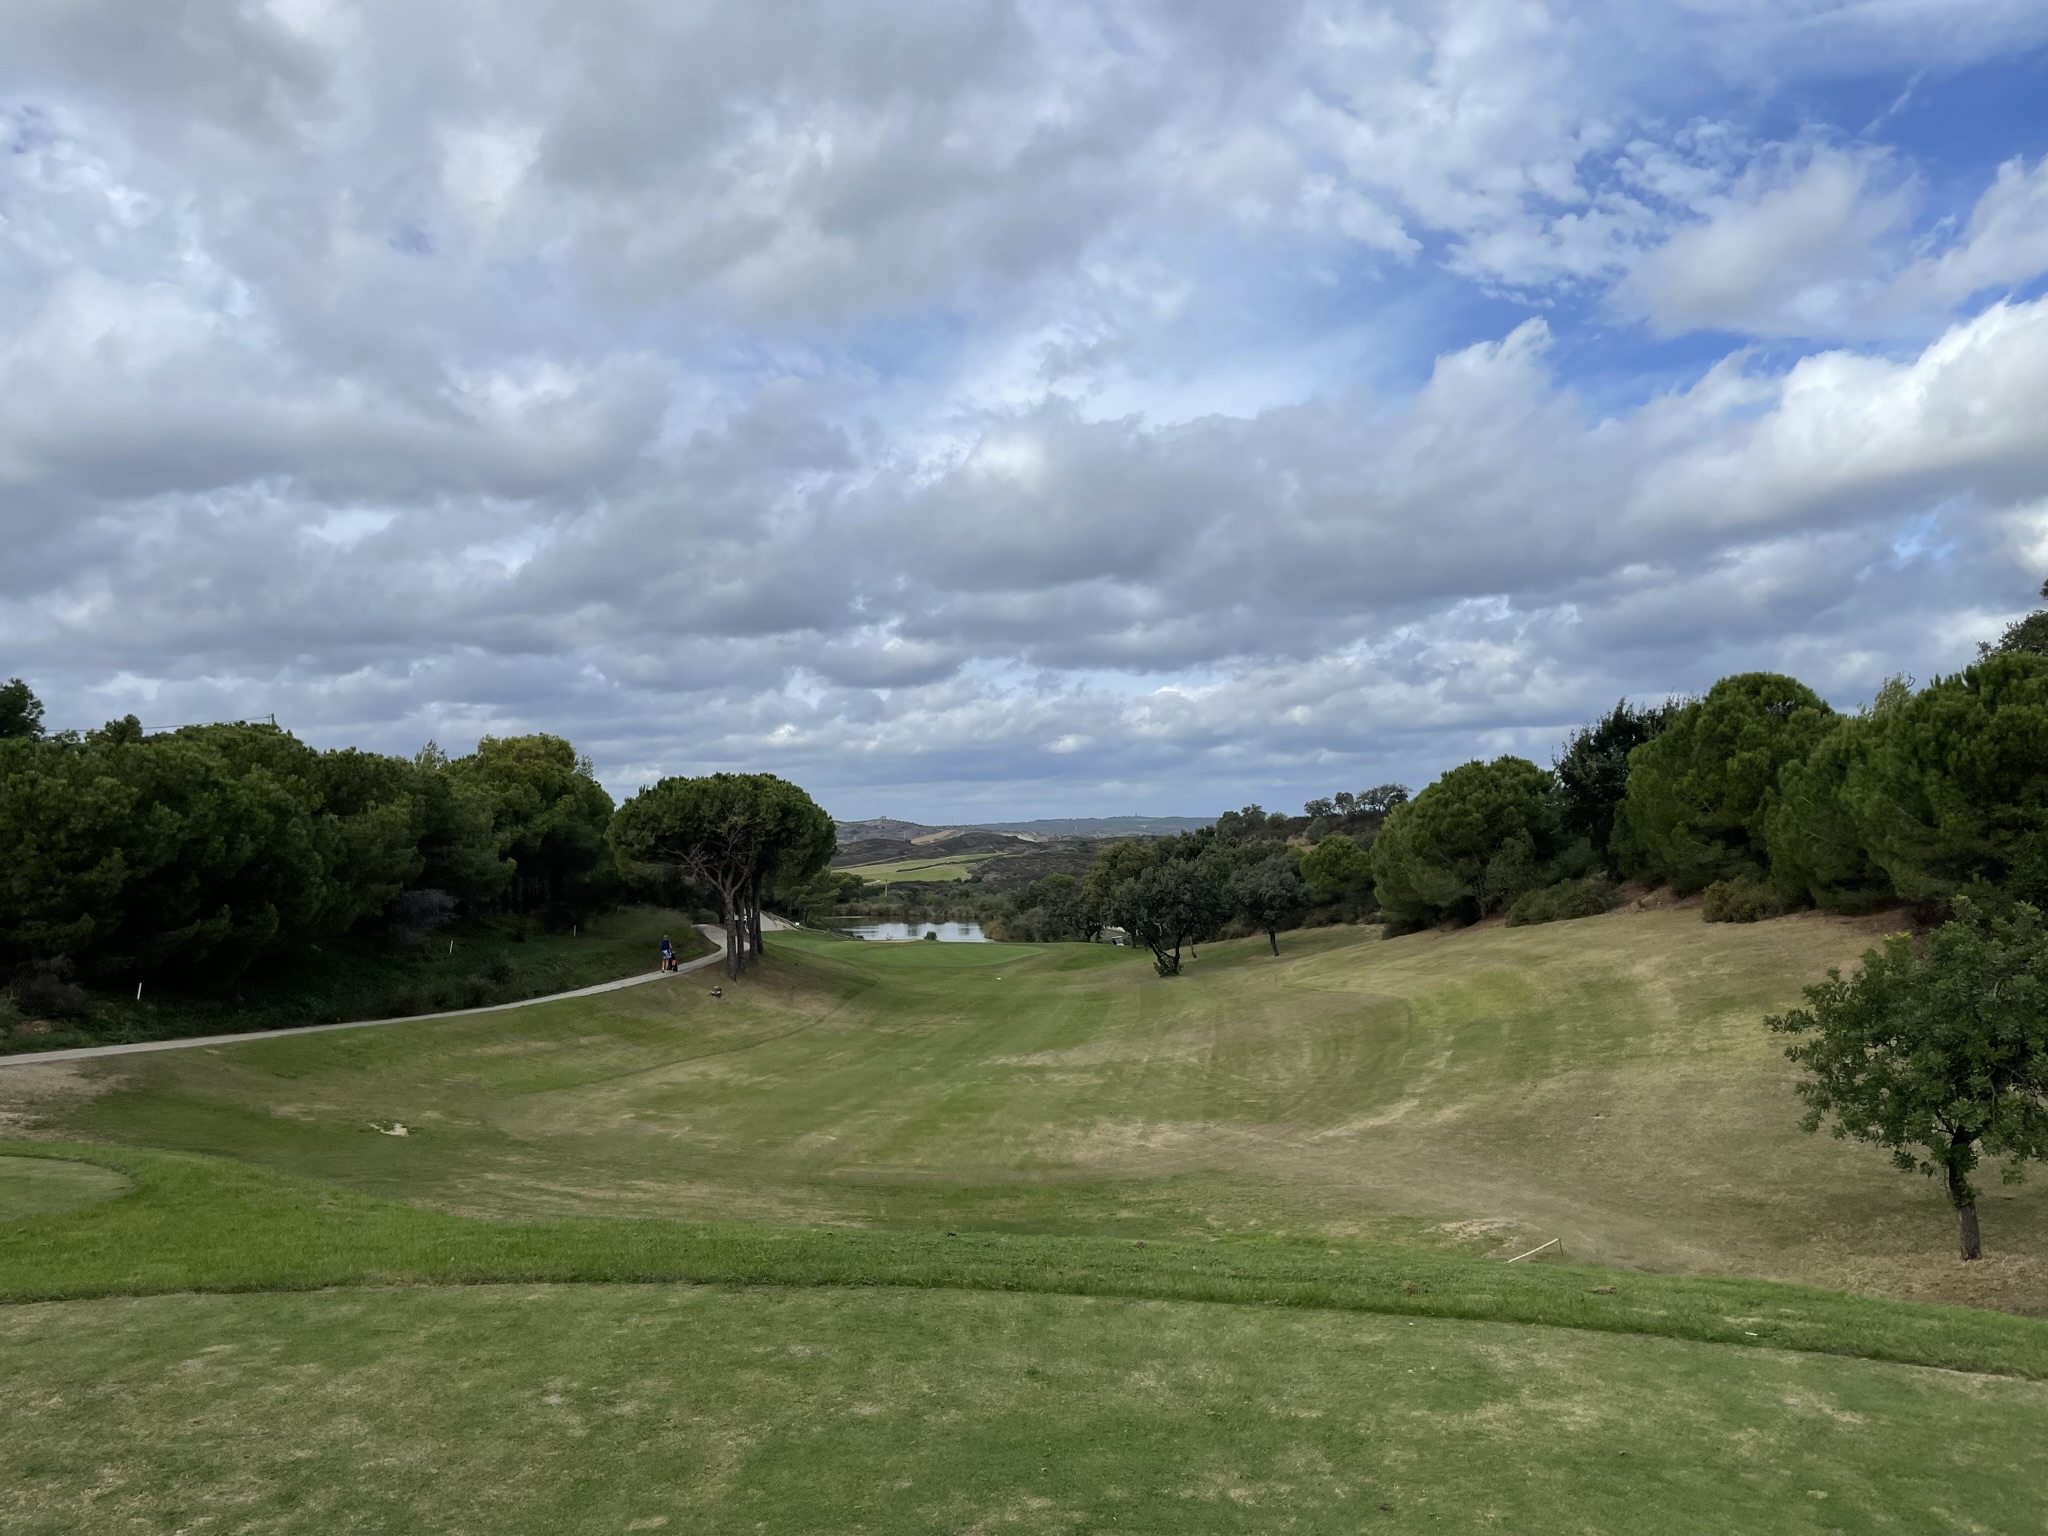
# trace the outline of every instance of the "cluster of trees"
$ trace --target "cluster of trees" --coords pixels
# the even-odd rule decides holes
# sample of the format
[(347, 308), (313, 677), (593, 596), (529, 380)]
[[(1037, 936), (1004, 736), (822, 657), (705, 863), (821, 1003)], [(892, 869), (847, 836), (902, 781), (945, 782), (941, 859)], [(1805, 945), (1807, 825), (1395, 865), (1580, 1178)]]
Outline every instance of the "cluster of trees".
[(1250, 805), (1198, 831), (1161, 838), (1118, 842), (1101, 851), (1083, 878), (1053, 873), (1034, 882), (1018, 897), (1017, 908), (997, 925), (1001, 937), (1037, 941), (1098, 938), (1106, 927), (1123, 928), (1133, 943), (1149, 948), (1161, 976), (1178, 974), (1183, 951), (1230, 929), (1264, 933), (1277, 955), (1277, 932), (1295, 924), (1312, 903), (1312, 891), (1301, 870), (1301, 855), (1275, 828), (1287, 821)]
[(132, 716), (87, 733), (45, 733), (40, 704), (17, 679), (0, 696), (0, 963), (69, 959), (85, 972), (230, 985), (257, 960), (389, 918), (429, 925), (460, 907), (573, 914), (606, 897), (617, 882), (604, 836), (612, 801), (568, 742), (554, 737), (485, 738), (471, 755), (451, 760), (431, 744), (412, 760), (356, 750), (317, 751), (272, 724), (218, 724), (146, 735)]
[(1593, 888), (1601, 878), (1631, 878), (1705, 896), (1709, 918), (1750, 919), (1806, 905), (1857, 912), (1900, 900), (1935, 908), (1973, 891), (1979, 899), (2048, 901), (2048, 656), (2000, 650), (1917, 691), (1904, 679), (1893, 679), (1857, 714), (1839, 714), (1799, 681), (1776, 673), (1747, 673), (1720, 680), (1703, 696), (1642, 708), (1623, 701), (1608, 717), (1573, 734), (1551, 772), (1515, 756), (1456, 767), (1391, 814), (1372, 849), (1374, 894), (1396, 931), (1495, 912), (1567, 915), (1600, 908)]
[(213, 991), (229, 988), (258, 961), (368, 929), (415, 939), (463, 914), (518, 912), (561, 926), (634, 890), (658, 890), (691, 906), (707, 899), (730, 925), (735, 970), (743, 947), (759, 952), (759, 905), (768, 890), (813, 880), (832, 855), (832, 821), (797, 787), (763, 774), (663, 780), (617, 809), (585, 758), (560, 736), (485, 737), (471, 754), (453, 759), (431, 743), (410, 759), (351, 749), (315, 750), (274, 724), (239, 722), (146, 733), (132, 715), (87, 733), (45, 731), (42, 705), (18, 678), (0, 688), (0, 967), (37, 985), (70, 986), (69, 975), (148, 979)]

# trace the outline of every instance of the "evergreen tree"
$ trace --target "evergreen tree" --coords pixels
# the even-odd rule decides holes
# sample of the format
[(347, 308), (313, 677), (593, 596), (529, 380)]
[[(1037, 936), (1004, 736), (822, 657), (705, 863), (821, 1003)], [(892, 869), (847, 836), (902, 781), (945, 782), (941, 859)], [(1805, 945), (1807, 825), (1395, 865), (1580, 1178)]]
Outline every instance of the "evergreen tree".
[(1747, 673), (1719, 680), (1701, 700), (1683, 706), (1662, 732), (1630, 753), (1628, 785), (1613, 835), (1613, 846), (1624, 872), (1668, 881), (1681, 892), (1697, 891), (1716, 881), (1761, 876), (1767, 864), (1765, 813), (1785, 764), (1802, 759), (1835, 723), (1834, 712), (1806, 686), (1779, 674)]

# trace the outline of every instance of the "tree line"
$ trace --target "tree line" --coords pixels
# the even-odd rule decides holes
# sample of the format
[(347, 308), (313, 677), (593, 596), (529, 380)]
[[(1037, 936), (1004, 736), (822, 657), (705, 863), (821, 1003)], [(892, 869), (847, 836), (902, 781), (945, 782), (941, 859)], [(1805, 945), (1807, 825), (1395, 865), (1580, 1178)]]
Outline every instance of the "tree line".
[(353, 933), (416, 938), (463, 915), (507, 913), (558, 926), (635, 893), (712, 906), (730, 926), (729, 965), (760, 949), (759, 901), (775, 880), (809, 879), (831, 857), (831, 820), (799, 789), (767, 774), (664, 780), (618, 808), (570, 741), (546, 734), (483, 738), (469, 755), (450, 757), (431, 742), (411, 758), (350, 749), (316, 750), (273, 723), (234, 722), (147, 733), (133, 715), (88, 732), (47, 732), (41, 702), (19, 678), (0, 688), (0, 962), (13, 976), (69, 988), (73, 973), (103, 980), (161, 980), (190, 990), (225, 992), (256, 964)]
[(1858, 713), (1838, 713), (1796, 679), (1768, 672), (1722, 678), (1701, 697), (1641, 708), (1622, 701), (1607, 718), (1572, 735), (1552, 772), (1513, 756), (1454, 768), (1389, 817), (1371, 852), (1376, 899), (1396, 931), (1508, 910), (1535, 920), (1600, 909), (1595, 877), (1629, 878), (1704, 895), (1708, 920), (1751, 920), (1806, 906), (1851, 913), (1905, 901), (1934, 911), (1964, 894), (1989, 904), (2048, 900), (2048, 657), (2002, 651), (1918, 689), (1895, 677)]
[(994, 925), (1001, 936), (1029, 940), (1093, 937), (1112, 924), (1152, 950), (1162, 975), (1176, 974), (1185, 947), (1228, 931), (1266, 933), (1277, 952), (1277, 933), (1314, 911), (1336, 920), (1376, 917), (1392, 935), (1504, 913), (1512, 925), (1590, 916), (1610, 909), (1624, 880), (1700, 894), (1709, 921), (1749, 921), (1806, 906), (1853, 913), (1904, 901), (1936, 916), (1960, 896), (1984, 908), (2048, 899), (2048, 612), (2018, 622), (1972, 666), (1920, 688), (1893, 677), (1861, 711), (1840, 713), (1795, 678), (1761, 671), (1723, 678), (1701, 696), (1618, 702), (1605, 716), (1570, 733), (1548, 768), (1512, 754), (1458, 765), (1412, 796), (1399, 784), (1309, 801), (1296, 819), (1245, 806), (1197, 833), (1111, 845), (1081, 879), (1050, 875), (1031, 885)]

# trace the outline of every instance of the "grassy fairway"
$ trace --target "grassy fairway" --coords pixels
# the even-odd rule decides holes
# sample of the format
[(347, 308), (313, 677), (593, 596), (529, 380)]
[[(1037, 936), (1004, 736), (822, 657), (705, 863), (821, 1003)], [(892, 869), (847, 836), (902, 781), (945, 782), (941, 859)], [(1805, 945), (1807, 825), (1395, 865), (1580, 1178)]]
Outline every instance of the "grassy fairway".
[(15, 1406), (0, 1446), (0, 1525), (19, 1536), (98, 1530), (307, 1532), (1253, 1532), (1460, 1531), (1725, 1533), (2040, 1530), (2048, 1481), (2048, 1387), (1863, 1362), (1509, 1326), (1059, 1297), (624, 1286), (464, 1288), (43, 1304), (0, 1311), (0, 1389)]
[[(1863, 1150), (1799, 1136), (1786, 1066), (1758, 1019), (1870, 943), (1879, 927), (1808, 916), (1734, 929), (1669, 912), (1380, 942), (1353, 929), (1207, 948), (1180, 981), (1160, 982), (1145, 959), (1101, 946), (867, 945), (816, 934), (775, 935), (771, 961), (714, 1000), (709, 976), (512, 1013), (1, 1072), (0, 1168), (0, 1385), (21, 1408), (0, 1445), (0, 1528), (28, 1531), (1138, 1530), (2009, 1531), (2048, 1525), (2048, 1319), (2048, 1240), (2048, 1206), (2030, 1186), (1987, 1202), (1988, 1264), (1960, 1266), (1937, 1191)], [(1481, 1255), (1556, 1233), (1575, 1262), (1505, 1265)], [(1784, 1282), (1801, 1282), (2011, 1307), (1969, 1310)]]
[[(2048, 1204), (2041, 1185), (1989, 1189), (1984, 1265), (1956, 1264), (1946, 1204), (1928, 1181), (1896, 1174), (1877, 1153), (1798, 1133), (1787, 1067), (1758, 1020), (1831, 964), (1850, 964), (1880, 928), (1810, 915), (1739, 928), (1668, 912), (1380, 942), (1349, 928), (1292, 936), (1275, 962), (1254, 941), (1206, 948), (1185, 979), (1162, 983), (1141, 958), (1103, 946), (885, 946), (779, 934), (773, 963), (717, 1001), (693, 982), (477, 1019), (230, 1047), (91, 1066), (44, 1113), (53, 1131), (220, 1154), (461, 1211), (507, 1216), (620, 1215), (815, 1221), (1137, 1237), (1252, 1230), (1381, 1237), (1441, 1222), (1501, 1244), (1560, 1235), (1573, 1256), (1652, 1268), (1757, 1274), (2048, 1313)], [(396, 1118), (414, 1131), (401, 1140), (371, 1129)]]

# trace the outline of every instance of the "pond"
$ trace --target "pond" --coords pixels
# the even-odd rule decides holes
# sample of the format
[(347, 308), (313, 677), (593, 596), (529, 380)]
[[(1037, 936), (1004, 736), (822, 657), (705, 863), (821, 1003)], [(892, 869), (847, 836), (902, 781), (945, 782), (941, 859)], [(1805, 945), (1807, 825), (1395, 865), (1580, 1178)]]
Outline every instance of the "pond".
[(915, 922), (883, 921), (856, 916), (832, 919), (820, 925), (863, 939), (886, 941), (921, 940), (932, 934), (941, 943), (990, 943), (979, 922)]

